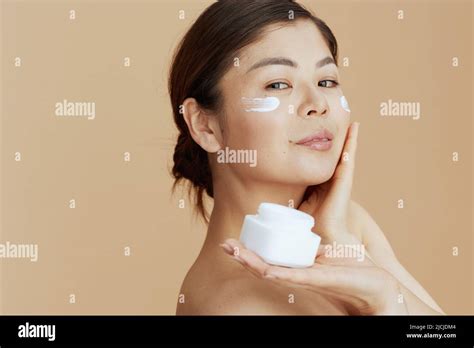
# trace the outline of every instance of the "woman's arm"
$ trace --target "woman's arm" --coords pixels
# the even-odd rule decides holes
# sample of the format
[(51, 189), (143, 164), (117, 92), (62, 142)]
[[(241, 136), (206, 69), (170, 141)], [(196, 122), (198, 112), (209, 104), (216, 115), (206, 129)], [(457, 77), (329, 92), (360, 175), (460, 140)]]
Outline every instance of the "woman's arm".
[[(431, 309), (434, 310), (432, 314), (445, 314), (443, 311), (429, 294), (403, 266), (398, 260), (393, 250), (383, 232), (367, 211), (358, 203), (351, 201), (351, 208), (360, 221), (357, 223), (363, 243), (373, 261), (393, 275), (401, 284), (403, 297), (406, 302), (410, 314), (416, 314), (425, 313)], [(423, 301), (427, 306), (418, 303), (417, 299)]]
[[(398, 301), (400, 290), (400, 284), (391, 274), (382, 268), (377, 266), (367, 257), (362, 260), (358, 260), (353, 257), (334, 257), (326, 255), (324, 246), (319, 247), (316, 262), (313, 266), (304, 268), (291, 268), (271, 265), (267, 263), (259, 256), (234, 239), (228, 239), (221, 245), (224, 251), (238, 261), (250, 272), (262, 280), (266, 280), (285, 287), (296, 288), (302, 288), (312, 292), (327, 296), (331, 301), (343, 304), (348, 314), (363, 315), (405, 315), (409, 314), (406, 303)], [(344, 232), (346, 238), (348, 232)]]

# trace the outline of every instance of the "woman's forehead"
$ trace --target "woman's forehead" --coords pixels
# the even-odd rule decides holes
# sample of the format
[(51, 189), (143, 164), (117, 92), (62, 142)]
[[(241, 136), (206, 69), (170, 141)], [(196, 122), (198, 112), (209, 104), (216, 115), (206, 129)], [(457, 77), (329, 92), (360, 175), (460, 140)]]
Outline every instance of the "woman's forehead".
[(242, 49), (239, 55), (240, 67), (249, 69), (259, 61), (263, 59), (269, 59), (277, 57), (286, 57), (293, 61), (300, 62), (307, 60), (318, 60), (332, 55), (324, 38), (314, 23), (307, 20), (299, 20), (292, 24), (288, 25), (276, 24), (266, 29), (259, 39), (251, 44)]

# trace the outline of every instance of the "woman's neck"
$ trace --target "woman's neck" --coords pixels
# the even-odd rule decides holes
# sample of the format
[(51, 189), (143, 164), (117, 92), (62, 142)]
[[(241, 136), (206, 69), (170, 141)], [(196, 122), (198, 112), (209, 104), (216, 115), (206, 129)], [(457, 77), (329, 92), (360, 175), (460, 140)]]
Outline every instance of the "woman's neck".
[(219, 185), (219, 183), (215, 183), (214, 190), (214, 206), (210, 217), (207, 235), (203, 248), (210, 248), (214, 249), (228, 238), (239, 239), (241, 227), (246, 214), (256, 214), (259, 205), (263, 202), (269, 202), (289, 206), (298, 207), (303, 198), (306, 187), (275, 184), (264, 184), (260, 183), (252, 185), (247, 184), (243, 185)]

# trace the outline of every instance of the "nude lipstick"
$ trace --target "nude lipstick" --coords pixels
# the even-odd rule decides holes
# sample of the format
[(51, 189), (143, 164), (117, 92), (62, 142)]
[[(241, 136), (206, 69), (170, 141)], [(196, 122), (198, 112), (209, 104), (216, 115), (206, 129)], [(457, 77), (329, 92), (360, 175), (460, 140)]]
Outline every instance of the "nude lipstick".
[(305, 146), (311, 149), (321, 151), (325, 151), (329, 150), (332, 146), (334, 137), (332, 133), (326, 129), (323, 129), (313, 134), (298, 141), (296, 144), (299, 145)]

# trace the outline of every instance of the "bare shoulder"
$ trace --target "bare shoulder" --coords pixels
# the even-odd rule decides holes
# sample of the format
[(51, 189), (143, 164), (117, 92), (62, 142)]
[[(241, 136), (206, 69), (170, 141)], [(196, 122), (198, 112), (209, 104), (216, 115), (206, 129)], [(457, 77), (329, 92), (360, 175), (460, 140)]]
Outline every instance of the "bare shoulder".
[(288, 312), (288, 306), (284, 306), (283, 298), (278, 298), (274, 289), (269, 289), (270, 284), (261, 280), (242, 277), (241, 278), (229, 279), (219, 285), (219, 288), (203, 303), (202, 310), (209, 314), (213, 314), (224, 315), (228, 314), (235, 315), (261, 315), (284, 314)]
[(350, 227), (354, 229), (355, 233), (367, 248), (377, 252), (378, 253), (387, 253), (384, 255), (390, 255), (395, 257), (393, 250), (387, 238), (380, 227), (366, 209), (359, 203), (353, 200), (350, 201), (348, 217)]
[(184, 301), (177, 303), (176, 315), (304, 315), (325, 314), (334, 315), (347, 314), (343, 307), (329, 300), (325, 296), (316, 294), (303, 289), (285, 287), (259, 278), (250, 273), (234, 261), (231, 263), (220, 267), (219, 272), (211, 271), (207, 265), (194, 267), (188, 273), (180, 292), (184, 297)]
[(185, 290), (188, 294), (189, 302), (178, 305), (176, 315), (257, 315), (287, 314), (288, 308), (274, 289), (269, 289), (270, 284), (250, 275), (212, 281), (209, 282), (203, 286), (198, 286), (194, 287), (189, 283), (185, 285)]

